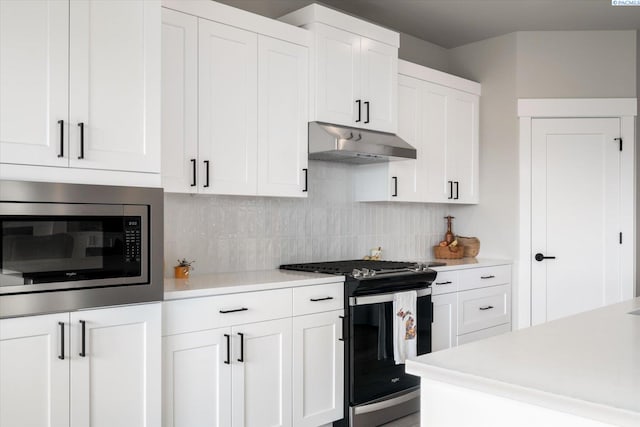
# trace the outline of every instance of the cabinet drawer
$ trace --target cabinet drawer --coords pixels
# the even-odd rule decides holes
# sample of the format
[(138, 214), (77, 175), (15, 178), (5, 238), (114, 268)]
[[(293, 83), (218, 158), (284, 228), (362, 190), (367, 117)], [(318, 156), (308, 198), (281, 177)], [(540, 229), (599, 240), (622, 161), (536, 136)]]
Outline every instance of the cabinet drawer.
[(295, 316), (328, 311), (344, 309), (344, 303), (343, 299), (344, 291), (344, 282), (335, 283), (311, 286), (299, 287), (293, 289), (293, 315)]
[(511, 293), (510, 284), (472, 290), (458, 293), (458, 335), (459, 335), (511, 322)]
[(509, 332), (511, 331), (511, 323), (506, 324), (484, 329), (458, 336), (457, 339), (457, 345), (461, 345), (472, 342), (488, 338), (494, 336)]
[(217, 328), (292, 316), (292, 289), (280, 289), (274, 290), (224, 295), (164, 302), (163, 313), (163, 335), (170, 335), (180, 333)]
[(437, 295), (452, 292), (458, 291), (458, 271), (449, 271), (447, 272), (438, 272), (436, 278), (432, 284), (432, 295)]
[(467, 269), (459, 271), (459, 283), (458, 290), (460, 291), (481, 288), (491, 286), (507, 284), (511, 282), (511, 268), (508, 264), (501, 266), (497, 266), (478, 268)]

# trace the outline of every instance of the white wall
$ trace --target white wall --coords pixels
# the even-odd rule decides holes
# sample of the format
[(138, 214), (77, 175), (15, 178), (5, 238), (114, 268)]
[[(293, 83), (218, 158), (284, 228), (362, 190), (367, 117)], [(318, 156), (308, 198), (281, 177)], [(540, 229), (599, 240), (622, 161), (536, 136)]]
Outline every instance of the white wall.
[(400, 39), (399, 58), (411, 62), (439, 70), (439, 71), (448, 72), (449, 54), (449, 50), (438, 45), (425, 41), (404, 33), (400, 33)]

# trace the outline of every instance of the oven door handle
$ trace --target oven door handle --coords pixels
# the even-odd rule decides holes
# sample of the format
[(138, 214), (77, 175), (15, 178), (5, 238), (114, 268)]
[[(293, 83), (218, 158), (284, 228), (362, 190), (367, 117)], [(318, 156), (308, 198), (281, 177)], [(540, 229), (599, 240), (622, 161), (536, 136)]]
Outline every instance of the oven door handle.
[[(364, 296), (360, 297), (349, 297), (349, 306), (357, 306), (391, 302), (394, 300), (394, 293), (384, 293), (384, 294)], [(429, 295), (431, 295), (432, 291), (430, 287), (428, 288), (417, 289), (417, 297), (423, 297)]]
[(355, 415), (358, 415), (378, 411), (384, 409), (390, 408), (397, 405), (401, 404), (420, 397), (420, 389), (415, 390), (394, 398), (377, 402), (353, 407)]

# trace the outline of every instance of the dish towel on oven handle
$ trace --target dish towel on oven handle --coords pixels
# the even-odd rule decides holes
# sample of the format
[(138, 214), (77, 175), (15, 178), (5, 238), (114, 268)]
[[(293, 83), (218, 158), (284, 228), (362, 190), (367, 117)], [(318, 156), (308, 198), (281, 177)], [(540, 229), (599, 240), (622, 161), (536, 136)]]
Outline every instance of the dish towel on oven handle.
[(393, 337), (394, 359), (396, 364), (404, 364), (406, 359), (417, 356), (417, 291), (409, 291), (394, 294), (393, 307), (394, 314), (393, 321)]

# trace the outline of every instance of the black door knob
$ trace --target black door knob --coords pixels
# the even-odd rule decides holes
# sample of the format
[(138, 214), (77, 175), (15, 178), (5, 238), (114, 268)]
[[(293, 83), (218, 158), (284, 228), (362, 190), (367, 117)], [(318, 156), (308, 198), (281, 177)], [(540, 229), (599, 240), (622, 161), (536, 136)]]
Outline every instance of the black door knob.
[(554, 259), (557, 257), (553, 256), (545, 256), (541, 253), (537, 253), (534, 258), (535, 258), (536, 261), (542, 261), (545, 259)]

